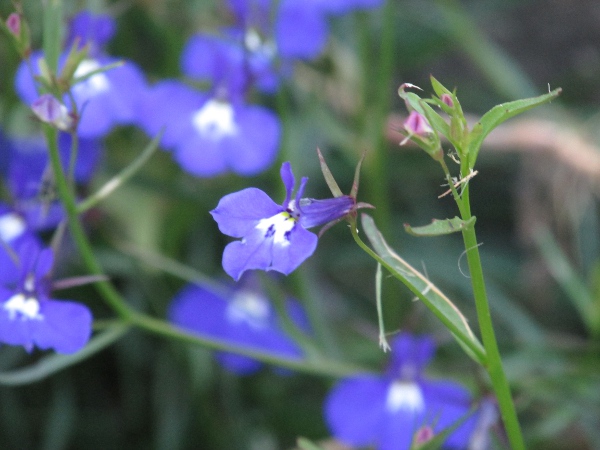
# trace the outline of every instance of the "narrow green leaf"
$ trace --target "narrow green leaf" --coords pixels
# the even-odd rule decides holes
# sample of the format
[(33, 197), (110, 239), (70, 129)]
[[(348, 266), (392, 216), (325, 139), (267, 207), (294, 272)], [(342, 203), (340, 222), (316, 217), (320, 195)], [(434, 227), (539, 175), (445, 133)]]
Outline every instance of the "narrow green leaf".
[(300, 436), (297, 440), (297, 445), (300, 450), (324, 450), (323, 447), (317, 445), (312, 442), (306, 438)]
[(381, 349), (385, 352), (390, 351), (391, 348), (386, 338), (385, 329), (383, 318), (382, 303), (382, 269), (381, 264), (378, 263), (376, 273), (376, 302), (378, 318), (379, 332), (379, 345)]
[(33, 365), (3, 373), (0, 373), (0, 385), (8, 385), (12, 386), (30, 384), (44, 379), (68, 367), (78, 363), (109, 346), (121, 338), (129, 329), (129, 325), (117, 324), (97, 335), (81, 350), (72, 354), (53, 354), (43, 358)]
[(551, 233), (547, 230), (541, 230), (536, 233), (534, 237), (537, 245), (551, 273), (556, 281), (567, 295), (567, 297), (572, 303), (590, 333), (597, 336), (600, 335), (600, 306), (593, 296), (583, 280), (577, 273), (565, 254), (559, 247)]
[(148, 144), (134, 161), (123, 169), (121, 172), (106, 183), (95, 193), (76, 206), (78, 213), (82, 213), (88, 210), (107, 197), (139, 171), (143, 166), (157, 150), (165, 129), (162, 129)]
[(44, 6), (43, 19), (43, 49), (46, 62), (53, 75), (57, 75), (58, 61), (61, 50), (62, 40), (61, 32), (63, 24), (62, 0), (48, 0), (43, 2)]
[(397, 255), (388, 245), (370, 216), (362, 214), (362, 222), (365, 232), (375, 251), (383, 260), (391, 274), (405, 284), (436, 316), (449, 330), (468, 355), (481, 365), (485, 365), (486, 357), (484, 348), (475, 336), (470, 328), (466, 319), (455, 305), (432, 283), (422, 274)]
[(518, 100), (501, 104), (494, 107), (486, 113), (474, 127), (472, 131), (469, 146), (469, 169), (473, 168), (481, 146), (486, 136), (494, 129), (504, 121), (535, 107), (551, 101), (559, 96), (562, 91), (560, 87), (546, 94), (536, 97)]
[(326, 182), (334, 197), (338, 197), (343, 196), (342, 192), (334, 178), (319, 148), (317, 148), (318, 156), (320, 164), (321, 169)]
[(446, 88), (432, 75), (430, 75), (430, 80), (435, 93), (439, 97), (441, 97), (443, 93), (444, 94), (453, 95), (451, 91), (450, 91)]
[(408, 224), (404, 224), (405, 231), (412, 235), (422, 237), (427, 237), (445, 235), (462, 231), (462, 230), (474, 225), (476, 219), (475, 215), (468, 220), (465, 221), (458, 217), (450, 219), (442, 219), (444, 220), (433, 219), (432, 223), (428, 225), (416, 227), (412, 227)]

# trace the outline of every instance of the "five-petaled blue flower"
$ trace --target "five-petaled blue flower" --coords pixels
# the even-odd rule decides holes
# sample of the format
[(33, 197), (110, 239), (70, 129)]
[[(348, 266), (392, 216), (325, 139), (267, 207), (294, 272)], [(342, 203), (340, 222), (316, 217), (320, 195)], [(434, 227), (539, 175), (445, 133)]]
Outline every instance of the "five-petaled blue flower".
[[(385, 375), (361, 375), (345, 379), (339, 382), (329, 394), (325, 404), (325, 417), (329, 427), (335, 437), (346, 444), (359, 447), (373, 445), (380, 450), (408, 450), (417, 431), (425, 427), (430, 427), (437, 433), (454, 424), (469, 413), (471, 400), (469, 392), (463, 386), (451, 381), (435, 381), (425, 378), (422, 374), (424, 367), (432, 357), (435, 348), (433, 340), (428, 337), (417, 337), (403, 332), (394, 341), (392, 347), (392, 360)], [(475, 424), (470, 417), (456, 429), (447, 439), (444, 444), (445, 448), (465, 448)]]
[(72, 353), (81, 349), (87, 342), (91, 334), (92, 316), (88, 308), (78, 303), (50, 298), (50, 281), (49, 277), (53, 264), (53, 251), (49, 248), (43, 249), (33, 240), (26, 245), (21, 246), (16, 254), (17, 260), (11, 262), (18, 266), (20, 276), (15, 286), (0, 286), (0, 342), (12, 345), (22, 345), (28, 352), (35, 346), (43, 350), (52, 349), (59, 353)]
[(286, 189), (286, 198), (282, 205), (278, 205), (262, 190), (255, 188), (249, 188), (224, 196), (211, 213), (223, 234), (242, 239), (228, 244), (223, 253), (223, 269), (237, 281), (245, 271), (250, 269), (273, 270), (288, 275), (313, 253), (317, 245), (317, 236), (306, 229), (334, 221), (348, 214), (355, 205), (354, 199), (349, 196), (320, 200), (301, 198), (308, 178), (303, 177), (295, 199), (291, 199), (295, 181), (289, 162), (282, 164), (280, 173)]
[[(225, 288), (219, 292), (199, 286), (190, 284), (177, 294), (169, 307), (168, 316), (172, 323), (198, 334), (224, 341), (228, 343), (266, 352), (279, 357), (299, 359), (303, 356), (302, 350), (285, 332), (274, 308), (259, 288), (245, 278), (243, 282), (234, 288)], [(249, 357), (227, 352), (217, 352), (216, 357), (220, 364), (230, 371), (243, 376), (256, 372), (263, 363)], [(298, 303), (290, 300), (286, 303), (288, 315), (296, 325), (304, 330), (308, 328), (307, 318)]]

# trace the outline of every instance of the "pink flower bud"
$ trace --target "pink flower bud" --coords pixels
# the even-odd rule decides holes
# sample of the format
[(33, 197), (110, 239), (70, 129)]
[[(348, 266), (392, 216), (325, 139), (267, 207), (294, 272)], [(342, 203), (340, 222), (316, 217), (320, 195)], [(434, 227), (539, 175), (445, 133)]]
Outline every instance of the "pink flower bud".
[(430, 125), (425, 117), (419, 113), (417, 111), (413, 110), (403, 124), (406, 130), (412, 135), (423, 135), (429, 133), (433, 131)]
[(69, 114), (68, 109), (53, 96), (50, 94), (42, 94), (31, 106), (32, 110), (37, 117), (43, 122), (50, 124), (61, 130), (67, 131), (70, 130), (73, 125), (73, 119)]
[(440, 98), (445, 104), (451, 108), (453, 108), (454, 105), (452, 97), (449, 94), (443, 93)]
[(432, 440), (434, 436), (433, 428), (427, 425), (424, 425), (415, 432), (414, 439), (414, 443), (417, 448), (428, 442)]
[(18, 13), (11, 13), (8, 17), (6, 21), (6, 25), (10, 32), (16, 37), (20, 37), (21, 29), (21, 19)]

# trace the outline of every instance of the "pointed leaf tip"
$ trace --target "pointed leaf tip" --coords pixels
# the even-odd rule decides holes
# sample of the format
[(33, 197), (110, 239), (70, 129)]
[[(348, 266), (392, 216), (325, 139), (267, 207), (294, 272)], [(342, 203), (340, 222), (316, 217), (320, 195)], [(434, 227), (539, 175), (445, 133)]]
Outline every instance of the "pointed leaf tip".
[(326, 182), (334, 197), (339, 197), (343, 195), (343, 194), (337, 183), (334, 178), (319, 148), (317, 146), (317, 151), (319, 159), (321, 170)]

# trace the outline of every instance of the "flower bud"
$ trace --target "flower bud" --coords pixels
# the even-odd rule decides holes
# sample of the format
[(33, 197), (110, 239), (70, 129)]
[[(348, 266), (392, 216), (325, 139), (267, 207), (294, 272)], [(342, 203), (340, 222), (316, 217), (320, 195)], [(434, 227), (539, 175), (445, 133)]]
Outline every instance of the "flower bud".
[(444, 103), (451, 108), (455, 107), (454, 106), (454, 103), (452, 98), (449, 94), (443, 93), (440, 98), (442, 101)]
[(68, 109), (51, 94), (43, 94), (30, 106), (35, 115), (43, 122), (50, 124), (63, 131), (69, 131), (73, 125), (73, 119), (70, 115)]
[(19, 14), (17, 13), (11, 13), (8, 17), (6, 21), (6, 26), (11, 33), (17, 38), (20, 38), (21, 30), (21, 19)]
[(414, 447), (417, 449), (421, 448), (422, 446), (430, 441), (434, 438), (434, 431), (431, 426), (425, 425), (417, 430), (414, 435), (413, 439), (414, 443)]
[(430, 125), (425, 117), (419, 113), (417, 111), (413, 110), (403, 124), (406, 130), (412, 135), (417, 135), (421, 136), (432, 132), (433, 131)]

